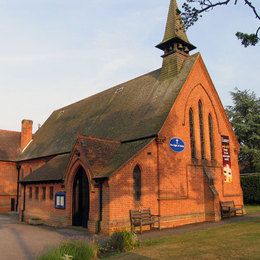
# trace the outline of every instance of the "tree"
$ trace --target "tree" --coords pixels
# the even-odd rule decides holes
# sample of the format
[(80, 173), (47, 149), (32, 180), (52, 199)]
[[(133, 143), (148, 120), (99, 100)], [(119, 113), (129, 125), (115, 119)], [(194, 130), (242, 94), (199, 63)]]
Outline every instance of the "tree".
[[(256, 9), (255, 5), (251, 2), (248, 0), (212, 0), (186, 0), (186, 1), (182, 6), (183, 12), (177, 11), (181, 13), (181, 16), (183, 20), (185, 29), (187, 29), (191, 26), (201, 18), (203, 14), (217, 7), (232, 4), (232, 3), (237, 6), (238, 2), (243, 3), (247, 7), (251, 9), (252, 13), (259, 22), (260, 24), (260, 16)], [(241, 44), (245, 47), (251, 46), (255, 46), (260, 40), (259, 36), (260, 32), (260, 26), (256, 29), (256, 33), (248, 33), (238, 32), (237, 31), (236, 36), (240, 41), (241, 39)]]
[(230, 121), (240, 144), (240, 149), (239, 160), (242, 172), (255, 172), (260, 170), (260, 101), (259, 97), (256, 97), (255, 93), (248, 90), (244, 90), (242, 91), (236, 88), (234, 92), (231, 92), (233, 102), (233, 106), (227, 106), (226, 109), (227, 114)]

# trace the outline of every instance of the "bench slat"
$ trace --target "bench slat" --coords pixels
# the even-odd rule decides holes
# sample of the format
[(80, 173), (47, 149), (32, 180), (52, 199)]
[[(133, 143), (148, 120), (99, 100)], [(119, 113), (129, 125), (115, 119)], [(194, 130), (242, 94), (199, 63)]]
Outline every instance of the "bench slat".
[(235, 201), (224, 201), (220, 202), (221, 209), (221, 213), (222, 217), (231, 217), (231, 215), (237, 216), (235, 215), (240, 214), (242, 215), (243, 213), (243, 206), (241, 205), (236, 206), (234, 202)]
[(140, 231), (142, 234), (142, 226), (149, 225), (150, 225), (152, 228), (153, 224), (158, 223), (159, 228), (160, 230), (160, 217), (156, 215), (152, 215), (151, 212), (150, 207), (149, 209), (137, 210), (130, 210), (130, 215), (131, 227), (132, 229), (137, 226), (140, 226)]

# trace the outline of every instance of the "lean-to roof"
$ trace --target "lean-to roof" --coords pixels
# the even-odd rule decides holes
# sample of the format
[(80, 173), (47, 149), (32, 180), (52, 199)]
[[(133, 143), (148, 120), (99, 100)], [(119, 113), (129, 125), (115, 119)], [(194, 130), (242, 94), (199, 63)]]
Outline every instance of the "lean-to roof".
[(64, 154), (62, 155), (58, 155), (49, 161), (44, 165), (38, 169), (34, 171), (29, 175), (22, 179), (21, 183), (26, 183), (47, 182), (51, 182), (62, 181), (64, 176), (67, 165), (68, 164), (70, 155), (68, 154)]

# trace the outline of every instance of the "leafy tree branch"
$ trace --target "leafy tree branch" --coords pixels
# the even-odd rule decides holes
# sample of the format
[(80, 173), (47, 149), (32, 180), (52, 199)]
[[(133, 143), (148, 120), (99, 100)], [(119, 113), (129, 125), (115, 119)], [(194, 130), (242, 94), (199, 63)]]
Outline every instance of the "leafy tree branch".
[[(247, 7), (251, 9), (253, 14), (258, 21), (259, 19), (259, 24), (260, 22), (260, 16), (254, 4), (248, 0), (225, 0), (221, 1), (205, 0), (186, 0), (186, 1), (182, 6), (183, 11), (181, 13), (182, 21), (183, 19), (185, 29), (189, 28), (191, 26), (201, 18), (203, 14), (212, 10), (217, 7), (222, 6), (227, 6), (227, 5), (232, 3), (236, 5), (240, 2), (244, 3)], [(260, 26), (256, 29), (256, 33), (248, 33), (238, 32), (237, 31), (236, 36), (241, 42), (241, 43), (244, 47), (253, 46), (260, 42), (259, 34), (260, 32)]]

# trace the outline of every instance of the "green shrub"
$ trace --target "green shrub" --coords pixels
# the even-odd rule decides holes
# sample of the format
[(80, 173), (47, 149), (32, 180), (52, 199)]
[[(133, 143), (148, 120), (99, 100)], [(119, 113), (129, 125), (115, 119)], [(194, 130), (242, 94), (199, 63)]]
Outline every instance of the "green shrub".
[(133, 249), (137, 246), (139, 246), (139, 241), (137, 237), (134, 233), (126, 231), (121, 231), (123, 232), (117, 232), (112, 235), (108, 240), (104, 240), (103, 242), (99, 244), (99, 256), (110, 255), (116, 252), (125, 252)]
[(121, 231), (123, 232), (117, 232), (112, 235), (109, 241), (109, 244), (113, 251), (122, 252), (128, 251), (132, 249), (139, 244), (138, 238), (137, 237), (134, 233), (126, 231)]
[(246, 174), (248, 175), (241, 176), (241, 184), (243, 192), (244, 198), (244, 203), (260, 203), (260, 174)]
[(47, 251), (39, 257), (37, 258), (40, 260), (63, 260), (65, 255), (73, 256), (73, 260), (89, 260), (96, 259), (97, 257), (97, 248), (94, 244), (90, 245), (82, 241), (69, 241), (71, 242), (67, 242), (63, 243), (57, 247), (52, 248)]

